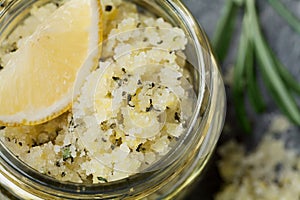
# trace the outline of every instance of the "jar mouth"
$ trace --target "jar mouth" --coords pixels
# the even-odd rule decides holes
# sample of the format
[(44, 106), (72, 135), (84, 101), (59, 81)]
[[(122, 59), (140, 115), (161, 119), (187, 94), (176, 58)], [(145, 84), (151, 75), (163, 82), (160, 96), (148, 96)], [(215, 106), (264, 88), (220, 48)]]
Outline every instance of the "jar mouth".
[[(164, 164), (153, 165), (147, 170), (131, 176), (127, 178), (112, 182), (99, 184), (73, 183), (59, 181), (49, 176), (40, 173), (23, 163), (0, 141), (0, 154), (1, 164), (5, 168), (10, 169), (18, 174), (19, 179), (28, 181), (34, 188), (33, 184), (37, 184), (43, 187), (54, 191), (59, 190), (67, 194), (93, 195), (98, 194), (102, 194), (114, 196), (120, 194), (128, 193), (128, 188), (134, 188), (135, 192), (143, 192), (139, 188), (143, 183), (147, 182), (150, 188), (163, 181), (162, 173), (168, 173), (168, 177), (172, 176), (178, 165), (182, 164), (185, 153), (189, 151), (191, 147), (196, 147), (199, 149), (205, 137), (209, 137), (211, 135), (205, 135), (199, 132), (204, 126), (204, 122), (200, 119), (206, 116), (206, 111), (209, 107), (210, 103), (210, 95), (212, 84), (208, 79), (212, 79), (212, 75), (209, 69), (212, 64), (211, 60), (210, 47), (205, 34), (191, 15), (185, 6), (178, 0), (155, 1), (151, 2), (144, 0), (133, 0), (133, 2), (143, 7), (150, 7), (157, 15), (161, 16), (171, 23), (177, 25), (185, 31), (191, 45), (190, 50), (196, 53), (196, 58), (190, 59), (190, 64), (193, 69), (194, 75), (197, 98), (197, 102), (187, 130), (185, 136), (180, 139), (176, 147), (162, 158)], [(8, 21), (0, 30), (0, 34), (11, 21)], [(36, 1), (31, 0), (26, 3), (28, 7)], [(0, 11), (0, 20), (5, 13)], [(15, 7), (14, 10), (21, 10), (20, 7)], [(8, 8), (13, 8), (13, 3), (11, 3)], [(15, 12), (13, 18), (20, 12)], [(204, 103), (205, 97), (209, 99)], [(159, 1), (160, 7), (156, 6)], [(17, 4), (19, 1), (12, 1)], [(170, 13), (171, 10), (175, 12)]]

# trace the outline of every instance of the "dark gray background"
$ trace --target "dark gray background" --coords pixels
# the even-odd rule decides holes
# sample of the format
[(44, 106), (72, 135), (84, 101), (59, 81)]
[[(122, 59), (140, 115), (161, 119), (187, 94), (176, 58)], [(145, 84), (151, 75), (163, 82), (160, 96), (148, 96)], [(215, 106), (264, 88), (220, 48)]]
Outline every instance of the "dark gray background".
[[(281, 61), (300, 82), (300, 35), (293, 30), (273, 9), (269, 4), (267, 0), (257, 0), (257, 4), (262, 30), (269, 44)], [(220, 139), (218, 146), (233, 137), (242, 143), (249, 149), (253, 148), (261, 138), (267, 128), (272, 116), (279, 114), (280, 112), (276, 107), (272, 99), (262, 84), (261, 87), (267, 107), (266, 113), (258, 115), (248, 108), (248, 112), (253, 128), (253, 135), (245, 135), (238, 125), (236, 118), (232, 101), (232, 92), (230, 87), (226, 85), (227, 98), (228, 102), (227, 104), (228, 108), (225, 127)], [(209, 37), (212, 38), (216, 27), (216, 24), (220, 17), (226, 0), (183, 0), (183, 1), (204, 29)], [(219, 158), (216, 153), (208, 166), (205, 175), (201, 178), (200, 182), (193, 185), (194, 189), (187, 199), (196, 200), (208, 200), (213, 199), (214, 194), (218, 191), (222, 182), (217, 171), (216, 164)], [(241, 11), (232, 43), (228, 58), (221, 67), (223, 74), (226, 74), (235, 62), (241, 22), (243, 12)], [(289, 141), (288, 145), (293, 148), (297, 148), (300, 143), (300, 131), (299, 127), (295, 127), (287, 135), (285, 139)], [(296, 16), (300, 19), (300, 0), (281, 0)]]

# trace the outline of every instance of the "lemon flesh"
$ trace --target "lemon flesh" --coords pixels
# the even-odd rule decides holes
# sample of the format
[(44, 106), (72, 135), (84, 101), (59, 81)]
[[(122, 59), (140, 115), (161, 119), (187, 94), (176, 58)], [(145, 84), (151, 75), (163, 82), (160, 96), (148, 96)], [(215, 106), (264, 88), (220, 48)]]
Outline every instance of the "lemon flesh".
[(100, 45), (102, 38), (102, 31), (101, 8), (99, 0), (70, 0), (60, 7), (39, 26), (36, 30), (23, 44), (15, 53), (4, 68), (0, 73), (0, 125), (33, 125), (43, 123), (60, 115), (69, 109), (71, 105), (75, 83), (80, 75), (79, 73), (91, 71), (97, 63), (98, 58), (100, 54)]

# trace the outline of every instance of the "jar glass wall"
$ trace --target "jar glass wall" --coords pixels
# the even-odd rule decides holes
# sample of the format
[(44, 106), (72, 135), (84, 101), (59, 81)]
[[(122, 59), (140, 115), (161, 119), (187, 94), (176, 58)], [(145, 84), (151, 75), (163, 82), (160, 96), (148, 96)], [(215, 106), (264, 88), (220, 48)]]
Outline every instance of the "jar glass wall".
[[(148, 170), (119, 181), (102, 184), (80, 184), (61, 182), (37, 172), (22, 162), (5, 147), (2, 141), (0, 147), (1, 151), (0, 156), (0, 175), (1, 187), (8, 191), (13, 195), (25, 199), (58, 199), (62, 198), (79, 199), (138, 199), (142, 198), (155, 199), (160, 199), (165, 198), (170, 199), (179, 198), (183, 196), (186, 190), (201, 174), (213, 151), (220, 134), (224, 121), (226, 105), (224, 87), (218, 66), (213, 56), (207, 37), (190, 13), (179, 0), (155, 0), (151, 1), (143, 0), (130, 0), (142, 9), (149, 11), (155, 15), (160, 16), (172, 24), (181, 28), (185, 33), (188, 39), (188, 43), (185, 52), (187, 63), (187, 67), (190, 72), (193, 85), (197, 99), (197, 101), (188, 130), (184, 137), (173, 150), (162, 159), (163, 163)], [(10, 1), (6, 1), (4, 8), (0, 12), (0, 43), (2, 44), (11, 32), (23, 19), (27, 17), (32, 6), (37, 4), (41, 5), (52, 1), (34, 0), (14, 0)]]

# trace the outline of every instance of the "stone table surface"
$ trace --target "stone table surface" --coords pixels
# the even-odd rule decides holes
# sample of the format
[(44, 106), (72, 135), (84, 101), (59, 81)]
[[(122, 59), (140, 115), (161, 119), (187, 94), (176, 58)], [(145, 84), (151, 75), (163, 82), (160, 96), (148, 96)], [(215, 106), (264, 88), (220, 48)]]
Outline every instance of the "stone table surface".
[[(300, 35), (293, 30), (273, 9), (269, 4), (267, 0), (258, 0), (258, 9), (263, 32), (264, 33), (269, 44), (281, 61), (300, 82), (300, 68), (299, 64), (300, 60)], [(244, 136), (243, 133), (237, 125), (237, 121), (235, 115), (232, 100), (232, 90), (226, 85), (227, 98), (228, 102), (227, 105), (228, 107), (225, 127), (232, 131), (223, 131), (218, 145), (233, 137), (239, 138), (248, 148), (259, 141), (263, 134), (273, 115), (280, 113), (269, 95), (264, 88), (262, 88), (264, 97), (267, 107), (266, 113), (259, 115), (250, 112), (249, 116), (253, 126), (253, 134), (250, 136)], [(209, 37), (212, 38), (215, 30), (217, 21), (219, 20), (226, 0), (183, 0), (183, 1), (204, 29)], [(195, 188), (187, 199), (196, 200), (208, 200), (213, 199), (214, 195), (221, 185), (221, 180), (217, 171), (216, 164), (218, 157), (216, 154), (211, 163), (207, 168), (207, 172), (197, 185), (194, 185)], [(228, 57), (222, 65), (221, 67), (223, 74), (228, 73), (235, 61), (237, 50), (242, 15), (240, 15), (236, 28), (236, 34), (233, 39), (230, 51)], [(280, 0), (285, 5), (300, 19), (300, 0)], [(290, 145), (296, 147), (300, 145), (300, 131), (299, 127), (295, 127), (294, 134), (288, 139), (291, 140)]]

